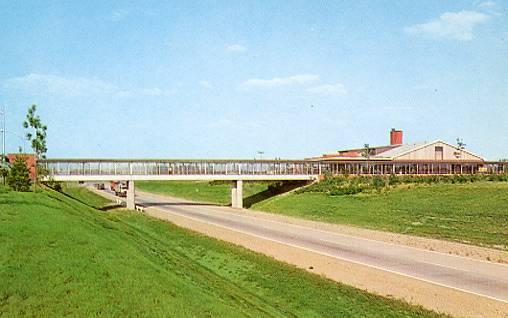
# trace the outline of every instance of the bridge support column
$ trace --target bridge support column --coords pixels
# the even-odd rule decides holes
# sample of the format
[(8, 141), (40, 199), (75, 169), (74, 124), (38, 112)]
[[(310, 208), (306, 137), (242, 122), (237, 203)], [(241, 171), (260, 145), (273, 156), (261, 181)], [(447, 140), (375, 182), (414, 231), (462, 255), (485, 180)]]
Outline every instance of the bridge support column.
[(128, 188), (127, 192), (126, 203), (127, 209), (131, 210), (135, 210), (135, 185), (134, 181), (128, 181)]
[(243, 181), (241, 180), (237, 180), (232, 182), (231, 189), (231, 197), (232, 207), (240, 209), (243, 208)]

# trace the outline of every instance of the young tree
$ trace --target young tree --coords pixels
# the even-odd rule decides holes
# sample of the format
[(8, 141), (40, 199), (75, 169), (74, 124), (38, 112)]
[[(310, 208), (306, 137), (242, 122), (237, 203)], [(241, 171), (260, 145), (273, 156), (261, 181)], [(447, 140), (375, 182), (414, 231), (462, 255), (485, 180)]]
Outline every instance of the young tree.
[(460, 150), (464, 150), (466, 145), (463, 141), (462, 138), (457, 138), (456, 140), (457, 144), (457, 148)]
[(13, 190), (18, 191), (29, 191), (31, 182), (29, 175), (29, 170), (26, 164), (26, 157), (20, 154), (21, 155), (17, 155), (7, 176), (7, 183)]
[(372, 151), (372, 149), (369, 144), (364, 144), (364, 146), (363, 150), (361, 154), (365, 159), (366, 157), (367, 164), (367, 168), (369, 174), (370, 172), (370, 158)]
[[(36, 113), (37, 105), (32, 105), (28, 108), (28, 112), (26, 116), (26, 120), (23, 122), (23, 127), (29, 130), (26, 134), (26, 138), (30, 143), (35, 155), (37, 160), (46, 158), (47, 147), (46, 146), (46, 138), (47, 126), (42, 124), (40, 117)], [(35, 179), (34, 190), (38, 180), (40, 172), (36, 165), (35, 170)]]
[(364, 144), (364, 146), (363, 150), (361, 154), (364, 158), (369, 159), (372, 151), (372, 149), (369, 144)]

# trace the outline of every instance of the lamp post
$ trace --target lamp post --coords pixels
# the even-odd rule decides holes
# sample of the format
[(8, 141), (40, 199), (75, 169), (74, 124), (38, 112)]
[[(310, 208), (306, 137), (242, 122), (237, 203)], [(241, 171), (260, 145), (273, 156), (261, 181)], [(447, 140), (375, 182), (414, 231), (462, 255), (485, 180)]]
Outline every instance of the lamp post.
[(5, 161), (6, 151), (6, 114), (5, 105), (2, 105), (2, 109), (0, 111), (3, 120), (2, 121), (2, 128), (0, 129), (2, 133), (2, 161)]
[[(0, 131), (2, 134), (5, 142), (5, 137), (6, 133), (8, 133), (16, 137), (17, 137), (23, 141), (23, 146), (20, 146), (21, 149), (23, 153), (24, 153), (27, 148), (27, 142), (25, 138), (19, 134), (16, 133), (8, 130), (2, 129), (0, 129)], [(6, 157), (5, 151), (6, 153), (5, 147), (5, 143), (4, 144), (3, 155), (5, 159)]]

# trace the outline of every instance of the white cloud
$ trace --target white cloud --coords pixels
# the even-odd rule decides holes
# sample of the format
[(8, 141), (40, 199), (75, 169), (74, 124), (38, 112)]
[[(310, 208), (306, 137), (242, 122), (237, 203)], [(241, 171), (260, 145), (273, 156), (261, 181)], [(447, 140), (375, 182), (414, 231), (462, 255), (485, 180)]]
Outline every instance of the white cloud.
[(12, 78), (5, 81), (4, 87), (8, 89), (17, 89), (26, 91), (32, 94), (41, 95), (50, 95), (64, 97), (104, 96), (108, 96), (116, 98), (127, 98), (143, 96), (152, 97), (173, 95), (176, 91), (167, 91), (157, 88), (123, 89), (114, 84), (102, 80), (78, 77), (73, 78), (46, 74), (29, 73), (28, 75)]
[(500, 9), (498, 5), (495, 2), (491, 1), (487, 1), (477, 4), (477, 6), (478, 8), (484, 12), (492, 16), (501, 16), (502, 14), (499, 9)]
[(463, 41), (468, 41), (473, 39), (473, 29), (478, 25), (486, 22), (490, 17), (490, 16), (480, 12), (463, 10), (459, 12), (445, 12), (438, 18), (423, 24), (419, 24), (405, 28), (404, 31), (409, 34), (417, 34), (427, 35), (434, 38), (445, 38)]
[(250, 79), (242, 83), (241, 86), (243, 88), (267, 88), (283, 86), (299, 85), (317, 82), (320, 80), (319, 76), (311, 74), (299, 74), (295, 75), (286, 77), (277, 77), (270, 79)]
[(478, 3), (478, 7), (483, 8), (491, 8), (496, 6), (496, 3), (492, 1), (487, 1), (483, 2), (479, 4)]
[(211, 84), (209, 81), (205, 80), (201, 80), (200, 82), (199, 80), (199, 85), (200, 85), (205, 88), (213, 88), (212, 82)]
[(111, 15), (111, 18), (113, 22), (118, 22), (124, 19), (129, 15), (129, 11), (125, 9), (116, 9), (118, 10), (114, 10)]
[(6, 80), (4, 87), (9, 88), (14, 88), (21, 89), (35, 93), (45, 93), (53, 95), (72, 96), (94, 95), (105, 94), (114, 94), (120, 91), (118, 87), (110, 83), (98, 79), (76, 78), (67, 78), (59, 76), (43, 74), (32, 73), (27, 75)]
[(247, 49), (245, 46), (244, 46), (240, 44), (231, 44), (232, 45), (228, 45), (226, 48), (227, 51), (235, 53), (242, 53), (248, 50)]
[(335, 83), (337, 84), (325, 84), (309, 88), (305, 91), (308, 93), (322, 95), (343, 96), (347, 94), (347, 91), (343, 84), (339, 83)]

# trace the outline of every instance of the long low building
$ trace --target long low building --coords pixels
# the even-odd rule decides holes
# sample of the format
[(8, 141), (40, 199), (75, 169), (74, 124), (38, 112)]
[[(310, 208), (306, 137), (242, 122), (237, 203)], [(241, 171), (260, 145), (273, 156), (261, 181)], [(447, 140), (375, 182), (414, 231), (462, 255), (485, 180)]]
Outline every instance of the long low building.
[(456, 146), (441, 140), (436, 140), (429, 142), (403, 143), (403, 131), (392, 129), (390, 133), (390, 145), (371, 147), (367, 145), (361, 148), (341, 150), (337, 152), (325, 154), (321, 156), (305, 159), (310, 161), (328, 163), (328, 171), (334, 174), (462, 174), (485, 173), (508, 173), (508, 162), (492, 162), (486, 161), (480, 156), (467, 150), (461, 145)]

